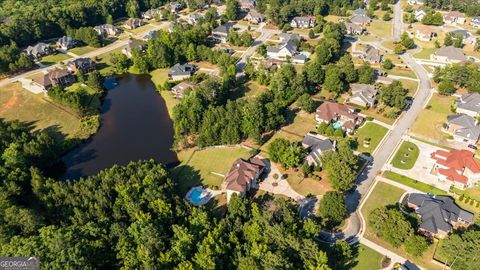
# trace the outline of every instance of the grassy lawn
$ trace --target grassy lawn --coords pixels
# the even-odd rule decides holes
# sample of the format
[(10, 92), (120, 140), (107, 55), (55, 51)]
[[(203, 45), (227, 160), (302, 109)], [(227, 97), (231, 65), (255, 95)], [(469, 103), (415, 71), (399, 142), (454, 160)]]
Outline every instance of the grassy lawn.
[(167, 81), (168, 79), (168, 69), (166, 68), (162, 69), (157, 69), (150, 72), (151, 78), (155, 86), (160, 85), (161, 85)]
[(434, 48), (423, 48), (422, 50), (414, 55), (415, 58), (424, 59), (430, 59), (431, 54), (432, 54), (438, 49)]
[(478, 187), (467, 188), (469, 189), (462, 190), (455, 188), (452, 190), (456, 193), (460, 195), (462, 194), (466, 197), (468, 197), (477, 201), (480, 201), (480, 186), (476, 186)]
[(373, 35), (374, 35), (381, 38), (390, 37), (392, 34), (392, 23), (390, 22), (378, 21), (374, 21), (367, 27), (367, 31)]
[(180, 181), (179, 185), (182, 192), (186, 192), (190, 188), (196, 185), (202, 184), (212, 187), (219, 187), (224, 177), (214, 174), (215, 173), (225, 175), (229, 170), (234, 161), (240, 158), (246, 158), (250, 157), (250, 150), (242, 147), (223, 147), (221, 148), (209, 148), (195, 152), (189, 161), (185, 161), (180, 166), (176, 167), (173, 173), (177, 180)]
[(418, 86), (418, 82), (416, 81), (405, 79), (400, 79), (401, 83), (402, 83), (403, 87), (409, 90), (408, 95), (413, 96), (417, 90)]
[(251, 80), (246, 83), (241, 85), (230, 92), (230, 98), (232, 99), (245, 98), (252, 98), (257, 96), (266, 91), (269, 87), (262, 85), (255, 81)]
[(405, 67), (395, 66), (394, 68), (388, 71), (388, 74), (392, 75), (399, 76), (407, 77), (416, 79), (417, 78), (414, 72), (410, 69)]
[(369, 109), (365, 109), (361, 110), (361, 113), (366, 115), (367, 116), (372, 117), (377, 120), (387, 124), (392, 125), (395, 121), (396, 119), (389, 118), (385, 116), (384, 117), (384, 112), (380, 112), (375, 108), (367, 108)]
[(159, 91), (160, 94), (165, 101), (168, 112), (171, 119), (173, 116), (173, 109), (179, 102), (180, 104), (180, 100), (175, 98), (170, 91)]
[[(357, 150), (363, 152), (372, 153), (376, 148), (385, 135), (387, 133), (388, 129), (375, 123), (371, 122), (367, 122), (364, 126), (357, 130), (354, 136), (357, 138), (358, 145)], [(371, 141), (368, 147), (364, 146), (364, 142), (367, 138)]]
[(329, 191), (333, 190), (330, 183), (327, 179), (325, 170), (317, 174), (323, 179), (319, 181), (309, 178), (304, 178), (300, 172), (294, 172), (290, 170), (285, 172), (288, 176), (287, 180), (290, 185), (295, 191), (304, 196), (308, 196), (309, 194), (316, 195), (322, 195)]
[(82, 55), (96, 50), (97, 48), (92, 47), (88, 46), (84, 46), (82, 47), (77, 47), (70, 50), (68, 51), (70, 52), (80, 56)]
[(80, 121), (77, 116), (43, 99), (43, 95), (35, 95), (22, 88), (20, 84), (15, 83), (5, 86), (0, 89), (0, 118), (3, 118), (8, 121), (17, 120), (32, 123), (35, 129), (40, 129), (51, 128), (59, 131), (65, 135), (73, 136), (79, 130)]
[(406, 141), (404, 141), (398, 150), (394, 157), (392, 161), (392, 165), (396, 168), (406, 170), (412, 169), (414, 166), (417, 159), (419, 155), (419, 150), (418, 146), (410, 142)]
[(396, 172), (385, 171), (382, 175), (386, 178), (410, 187), (426, 193), (431, 193), (437, 195), (449, 195), (446, 191), (436, 188), (435, 187), (405, 176), (395, 173)]
[(448, 115), (452, 113), (450, 109), (451, 105), (454, 100), (454, 97), (448, 96), (441, 96), (437, 94), (434, 94), (431, 99), (428, 106), (422, 111), (416, 120), (411, 130), (414, 133), (430, 138), (437, 140), (443, 140), (449, 136), (441, 131), (443, 123), (445, 123)]
[(134, 34), (138, 34), (152, 29), (155, 27), (149, 24), (147, 24), (142, 26), (131, 30), (127, 29), (126, 31)]
[(49, 65), (57, 63), (71, 58), (72, 57), (67, 54), (59, 53), (55, 54), (54, 54), (46, 56), (41, 59), (40, 63), (44, 65)]
[(356, 258), (356, 265), (351, 269), (354, 270), (363, 270), (380, 269), (381, 265), (382, 254), (381, 254), (370, 248), (362, 244), (361, 244), (357, 246), (358, 252), (358, 254)]
[[(378, 182), (376, 186), (361, 210), (366, 220), (368, 221), (368, 215), (373, 209), (384, 206), (394, 205), (400, 200), (401, 195), (406, 191), (383, 182)], [(395, 248), (388, 243), (377, 237), (374, 232), (369, 223), (367, 222), (366, 229), (364, 237), (383, 247), (388, 249), (426, 269), (439, 270), (443, 268), (432, 262), (435, 244), (430, 245), (429, 249), (420, 257), (413, 257), (407, 254), (403, 248)]]
[(118, 48), (118, 49), (113, 50), (103, 54), (94, 57), (94, 59), (97, 63), (97, 70), (98, 70), (103, 74), (113, 73), (114, 69), (112, 65), (111, 58), (112, 54), (117, 53), (121, 53), (122, 48)]

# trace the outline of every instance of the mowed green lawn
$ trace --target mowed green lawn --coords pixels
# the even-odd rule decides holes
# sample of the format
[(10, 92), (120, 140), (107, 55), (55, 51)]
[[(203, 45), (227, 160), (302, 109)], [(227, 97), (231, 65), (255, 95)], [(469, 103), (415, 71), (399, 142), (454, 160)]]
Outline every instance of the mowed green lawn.
[(79, 56), (80, 56), (93, 51), (97, 49), (97, 48), (92, 47), (88, 46), (85, 46), (81, 47), (77, 47), (70, 50), (68, 51), (70, 52)]
[(414, 166), (417, 159), (419, 155), (419, 150), (418, 146), (410, 142), (406, 141), (404, 141), (398, 150), (394, 157), (392, 161), (392, 165), (396, 168), (406, 170), (412, 169)]
[(414, 55), (415, 58), (424, 59), (430, 59), (430, 56), (438, 49), (434, 48), (423, 48), (421, 51), (415, 54)]
[(439, 189), (431, 185), (426, 184), (417, 180), (410, 178), (406, 176), (395, 173), (395, 172), (386, 171), (383, 173), (383, 177), (394, 181), (426, 193), (431, 193), (437, 195), (449, 195), (446, 191)]
[(78, 131), (80, 124), (80, 120), (73, 114), (43, 99), (43, 95), (35, 95), (22, 88), (20, 84), (16, 83), (5, 86), (0, 89), (0, 118), (3, 118), (8, 121), (17, 120), (32, 123), (35, 129), (39, 129), (52, 128), (57, 129), (63, 134), (72, 136)]
[(373, 270), (380, 269), (381, 267), (381, 260), (383, 256), (379, 253), (372, 249), (362, 244), (361, 244), (357, 246), (358, 252), (358, 254), (355, 260), (357, 262), (356, 263), (352, 269), (353, 270)]
[(44, 65), (49, 65), (64, 61), (71, 58), (72, 57), (67, 54), (59, 53), (55, 54), (54, 54), (46, 56), (41, 58), (40, 63)]
[(429, 138), (437, 140), (443, 140), (449, 136), (441, 131), (443, 123), (445, 123), (448, 115), (452, 114), (451, 110), (451, 106), (454, 100), (454, 97), (448, 96), (443, 96), (436, 94), (434, 94), (431, 99), (428, 106), (419, 115), (411, 129), (412, 132), (423, 136)]
[(226, 175), (228, 172), (234, 161), (240, 158), (249, 158), (251, 154), (249, 149), (242, 147), (219, 147), (217, 148), (208, 148), (194, 152), (190, 159), (179, 165), (174, 171), (175, 178), (179, 181), (180, 189), (185, 192), (192, 187), (201, 184), (216, 188), (219, 187), (224, 177), (216, 174)]
[[(354, 136), (357, 138), (358, 146), (356, 150), (361, 152), (372, 153), (376, 148), (383, 138), (388, 131), (388, 129), (375, 123), (371, 122), (367, 122), (360, 128), (356, 132)], [(370, 144), (367, 148), (364, 144), (365, 140), (370, 140)]]
[(168, 70), (170, 69), (164, 68), (162, 69), (157, 69), (150, 72), (151, 78), (152, 82), (153, 80), (154, 85), (159, 86), (164, 84), (168, 79)]

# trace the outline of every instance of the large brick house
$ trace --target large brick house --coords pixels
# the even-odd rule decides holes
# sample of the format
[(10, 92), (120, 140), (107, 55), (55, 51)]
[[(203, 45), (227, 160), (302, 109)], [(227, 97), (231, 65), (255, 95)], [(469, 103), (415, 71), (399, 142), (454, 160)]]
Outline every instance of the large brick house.
[(463, 189), (473, 185), (480, 180), (480, 164), (474, 157), (474, 153), (464, 149), (460, 150), (453, 149), (448, 151), (444, 150), (438, 150), (432, 153), (431, 157), (435, 162), (434, 169), (438, 176), (439, 181), (448, 181), (457, 188)]
[(236, 194), (240, 196), (244, 196), (251, 188), (256, 186), (258, 178), (262, 173), (264, 171), (265, 165), (264, 161), (259, 158), (255, 157), (248, 160), (242, 158), (235, 161), (232, 166), (228, 173), (225, 177), (221, 185), (222, 191), (226, 191), (227, 195), (227, 204), (230, 200), (232, 195)]
[(324, 122), (328, 124), (333, 123), (335, 128), (341, 128), (345, 131), (349, 133), (353, 133), (355, 129), (363, 123), (364, 118), (354, 113), (354, 109), (351, 108), (346, 105), (330, 101), (325, 101), (317, 108), (315, 117), (318, 122)]

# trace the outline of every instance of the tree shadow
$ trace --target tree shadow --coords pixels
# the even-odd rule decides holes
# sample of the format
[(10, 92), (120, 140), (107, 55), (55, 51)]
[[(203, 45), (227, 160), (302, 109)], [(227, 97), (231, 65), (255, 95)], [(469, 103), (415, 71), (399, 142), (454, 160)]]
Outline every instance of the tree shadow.
[(169, 169), (170, 175), (175, 182), (177, 190), (180, 195), (184, 196), (188, 191), (191, 187), (202, 185), (200, 172), (191, 166), (184, 164)]

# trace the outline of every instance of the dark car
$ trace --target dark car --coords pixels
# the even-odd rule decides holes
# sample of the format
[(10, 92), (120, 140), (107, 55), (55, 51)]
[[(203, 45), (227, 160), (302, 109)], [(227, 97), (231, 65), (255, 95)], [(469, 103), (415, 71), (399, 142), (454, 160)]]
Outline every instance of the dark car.
[(476, 150), (479, 148), (477, 146), (470, 144), (469, 143), (468, 148), (474, 149), (472, 150)]

